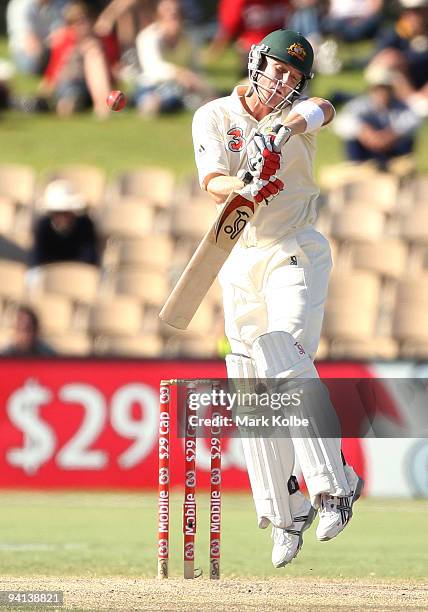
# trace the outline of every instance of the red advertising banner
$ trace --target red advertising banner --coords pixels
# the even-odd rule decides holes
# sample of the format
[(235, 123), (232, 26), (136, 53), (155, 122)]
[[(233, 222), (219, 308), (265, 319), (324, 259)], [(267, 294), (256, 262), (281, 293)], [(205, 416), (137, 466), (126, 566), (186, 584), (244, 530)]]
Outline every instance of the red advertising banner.
[[(223, 361), (96, 360), (24, 360), (2, 359), (0, 385), (1, 410), (0, 415), (0, 488), (157, 488), (158, 456), (159, 383), (162, 378), (222, 378), (227, 377)], [(245, 489), (249, 487), (239, 438), (224, 439), (222, 460), (224, 489)], [(173, 417), (171, 446), (172, 460), (172, 485), (182, 485), (184, 472), (183, 440), (176, 437), (176, 424)], [(368, 369), (357, 364), (321, 364), (318, 369), (321, 375), (329, 377), (370, 377)], [(209, 489), (210, 448), (208, 440), (198, 440), (198, 487)], [(359, 440), (343, 440), (344, 453), (364, 478), (364, 459)]]

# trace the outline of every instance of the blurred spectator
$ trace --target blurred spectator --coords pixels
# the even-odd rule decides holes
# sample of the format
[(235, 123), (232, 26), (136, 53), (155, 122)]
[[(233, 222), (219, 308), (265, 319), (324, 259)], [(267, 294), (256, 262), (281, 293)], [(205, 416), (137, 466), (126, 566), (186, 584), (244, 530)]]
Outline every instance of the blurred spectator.
[(137, 33), (154, 20), (156, 0), (106, 0), (98, 3), (98, 14), (94, 26), (94, 32), (100, 37), (104, 39), (115, 36), (118, 44), (120, 59), (120, 71), (117, 76), (122, 80), (133, 81), (139, 73), (140, 69), (135, 46)]
[(95, 32), (100, 36), (104, 36), (112, 32), (115, 27), (120, 28), (119, 36), (121, 43), (128, 47), (134, 45), (137, 33), (151, 22), (155, 12), (156, 0), (111, 0), (105, 3), (105, 6), (98, 16), (95, 25)]
[(55, 262), (69, 261), (80, 262), (95, 265), (99, 265), (99, 260), (97, 238), (94, 223), (85, 212), (86, 205), (81, 195), (77, 193), (69, 182), (64, 180), (56, 180), (47, 185), (42, 202), (42, 205), (46, 212), (38, 220), (35, 226), (33, 247), (31, 251), (29, 264), (32, 268)]
[(8, 60), (0, 59), (0, 110), (3, 110), (9, 108), (11, 101), (11, 96), (10, 81), (15, 74), (16, 70), (13, 64)]
[(41, 74), (46, 66), (49, 58), (49, 38), (53, 31), (62, 25), (63, 21), (62, 11), (68, 0), (10, 0), (7, 6), (6, 16), (9, 47), (13, 61), (21, 72)]
[(291, 0), (292, 13), (288, 22), (288, 28), (301, 33), (310, 40), (311, 44), (319, 42), (321, 38), (321, 30), (319, 0)]
[(56, 353), (49, 345), (40, 339), (39, 334), (39, 321), (37, 316), (33, 309), (28, 306), (22, 305), (17, 308), (12, 343), (1, 351), (1, 355), (12, 356), (32, 356), (36, 355), (43, 356), (54, 356)]
[(205, 0), (202, 2), (199, 0), (181, 0), (180, 4), (184, 19), (185, 29), (198, 49), (200, 49), (214, 38), (217, 30), (217, 0)]
[(397, 89), (402, 100), (409, 104), (420, 116), (424, 117), (428, 116), (428, 0), (400, 0), (403, 10), (393, 28), (386, 31), (379, 41), (376, 55), (369, 66), (375, 68), (380, 67), (395, 71)]
[(322, 23), (324, 33), (335, 37), (346, 42), (354, 42), (374, 38), (381, 24), (383, 0), (330, 0), (328, 11)]
[(314, 49), (315, 55), (315, 63), (314, 65), (316, 72), (323, 74), (335, 74), (340, 71), (342, 64), (338, 56), (338, 44), (332, 39), (323, 42), (322, 37), (321, 21), (322, 17), (322, 9), (318, 0), (291, 0), (292, 12), (288, 22), (288, 28), (302, 33), (305, 37), (309, 39)]
[(72, 2), (64, 9), (65, 26), (54, 33), (51, 38), (51, 57), (45, 72), (40, 89), (42, 94), (49, 96), (53, 96), (57, 113), (62, 116), (66, 116), (83, 109), (90, 107), (91, 103), (97, 116), (102, 117), (106, 116), (108, 112), (105, 100), (111, 88), (111, 77), (104, 47), (93, 31), (93, 24), (88, 7), (82, 2)]
[(359, 162), (374, 160), (381, 169), (385, 169), (392, 158), (412, 153), (414, 149), (415, 139), (415, 132), (421, 120), (412, 110), (395, 96), (393, 86), (394, 77), (390, 72), (382, 71), (376, 74), (370, 73), (369, 89), (366, 95), (359, 96), (346, 104), (334, 123), (335, 130), (345, 141), (347, 158), (352, 161)]
[(163, 112), (171, 112), (184, 107), (195, 108), (206, 101), (215, 94), (202, 77), (189, 67), (194, 59), (194, 55), (191, 43), (184, 33), (182, 18), (179, 5), (175, 0), (160, 0), (157, 8), (155, 21), (141, 31), (138, 35), (136, 41), (138, 57), (142, 70), (137, 82), (138, 86), (135, 93), (136, 104), (142, 114), (151, 115)]
[(219, 0), (218, 11), (218, 32), (209, 50), (209, 55), (215, 58), (234, 40), (237, 44), (237, 48), (241, 61), (243, 75), (247, 75), (248, 54), (252, 44), (256, 44), (271, 31), (285, 27), (289, 13), (290, 5), (289, 0)]

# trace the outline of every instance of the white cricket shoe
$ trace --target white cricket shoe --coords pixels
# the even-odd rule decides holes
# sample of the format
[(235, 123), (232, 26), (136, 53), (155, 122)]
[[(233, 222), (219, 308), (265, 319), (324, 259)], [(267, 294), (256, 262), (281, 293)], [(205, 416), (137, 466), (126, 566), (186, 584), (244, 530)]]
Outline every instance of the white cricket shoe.
[(337, 536), (346, 526), (349, 522), (353, 514), (352, 507), (354, 503), (359, 498), (365, 482), (359, 477), (351, 467), (346, 465), (344, 468), (351, 491), (350, 496), (336, 497), (326, 494), (321, 494), (320, 499), (320, 507), (319, 512), (320, 520), (316, 532), (316, 536), (319, 541), (327, 541)]
[(272, 538), (274, 543), (272, 553), (272, 562), (275, 568), (279, 568), (284, 566), (292, 561), (296, 556), (303, 544), (303, 532), (310, 527), (316, 515), (316, 510), (300, 491), (297, 491), (290, 496), (290, 504), (293, 521), (291, 525), (285, 529), (274, 527), (272, 529)]

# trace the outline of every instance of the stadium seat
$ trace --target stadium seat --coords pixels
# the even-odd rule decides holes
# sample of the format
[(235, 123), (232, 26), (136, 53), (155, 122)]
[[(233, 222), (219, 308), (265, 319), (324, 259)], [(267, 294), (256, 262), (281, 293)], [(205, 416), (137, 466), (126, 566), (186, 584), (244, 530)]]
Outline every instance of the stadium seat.
[(200, 240), (216, 219), (217, 214), (215, 206), (209, 207), (204, 200), (203, 204), (198, 200), (192, 202), (186, 207), (178, 207), (172, 211), (172, 227), (174, 234), (177, 239), (184, 237), (197, 240)]
[(6, 260), (0, 260), (0, 298), (1, 298), (7, 301), (19, 301), (24, 297), (25, 289), (25, 280), (26, 266), (23, 264)]
[(396, 303), (407, 303), (414, 306), (418, 305), (428, 307), (428, 273), (422, 273), (422, 274), (415, 276), (404, 278), (398, 283), (396, 295)]
[(177, 178), (174, 189), (174, 206), (178, 206), (185, 205), (197, 194), (200, 188), (199, 187), (198, 182), (194, 173), (187, 175), (182, 175)]
[(416, 206), (426, 204), (427, 200), (428, 188), (428, 174), (424, 174), (418, 176), (414, 178), (411, 185), (412, 191), (412, 200)]
[(423, 343), (428, 342), (428, 327), (427, 323), (428, 301), (428, 273), (402, 279), (397, 286), (395, 304), (392, 323), (393, 335), (402, 342)]
[(193, 333), (189, 331), (184, 334), (169, 337), (165, 344), (165, 354), (169, 357), (183, 357), (203, 359), (204, 358), (214, 358), (218, 356), (217, 343), (217, 338), (206, 334)]
[(154, 205), (162, 207), (170, 207), (174, 196), (175, 178), (174, 174), (168, 169), (155, 167), (144, 167), (125, 173), (118, 178), (119, 193), (123, 195), (132, 195), (149, 199)]
[(331, 340), (339, 338), (344, 339), (366, 337), (370, 336), (374, 334), (377, 321), (377, 310), (361, 310), (357, 308), (352, 308), (351, 304), (345, 304), (337, 308), (327, 307), (324, 318), (323, 327), (323, 335)]
[(399, 179), (391, 174), (377, 172), (365, 177), (350, 181), (346, 186), (345, 198), (347, 203), (364, 203), (365, 206), (387, 213), (392, 213), (397, 207), (399, 188)]
[(347, 339), (335, 339), (331, 342), (330, 349), (330, 357), (337, 359), (346, 359), (369, 360), (376, 359), (389, 360), (393, 360), (397, 358), (399, 352), (398, 345), (391, 337), (377, 337), (366, 337)]
[(154, 213), (151, 208), (141, 205), (141, 203), (133, 198), (116, 202), (104, 210), (99, 220), (100, 229), (103, 235), (108, 238), (130, 239), (135, 238), (139, 239), (143, 236), (149, 234), (152, 230), (154, 217)]
[(186, 237), (182, 237), (174, 241), (174, 255), (173, 260), (171, 263), (171, 269), (178, 275), (182, 272), (195, 251), (199, 243), (198, 239), (194, 239), (190, 240), (185, 238)]
[(116, 293), (133, 296), (148, 304), (159, 305), (164, 302), (169, 292), (169, 285), (168, 280), (165, 275), (154, 270), (130, 269), (124, 269), (117, 272), (116, 285)]
[(73, 310), (72, 303), (66, 296), (42, 293), (32, 297), (31, 304), (34, 308), (39, 318), (41, 330), (42, 334), (52, 336), (57, 335), (61, 335), (70, 329), (71, 325)]
[(92, 343), (90, 337), (83, 333), (69, 332), (71, 333), (60, 333), (52, 335), (43, 335), (44, 338), (52, 347), (59, 354), (67, 356), (83, 356), (90, 355), (92, 351)]
[(393, 336), (401, 342), (428, 342), (427, 308), (427, 304), (413, 304), (410, 302), (398, 302), (394, 312), (392, 326)]
[(410, 341), (403, 341), (400, 351), (400, 357), (404, 359), (421, 360), (428, 361), (428, 338), (419, 340), (414, 339)]
[(353, 268), (375, 272), (387, 278), (397, 279), (401, 276), (405, 269), (407, 261), (407, 247), (400, 239), (386, 239), (375, 243), (364, 243), (356, 244), (351, 246), (351, 264)]
[(175, 199), (175, 205), (183, 208), (187, 208), (190, 202), (196, 201), (200, 202), (204, 206), (211, 207), (215, 207), (215, 203), (212, 197), (205, 191), (201, 190), (197, 177), (189, 184), (188, 189), (183, 189), (179, 190)]
[(44, 179), (44, 187), (49, 182), (58, 179), (65, 179), (71, 182), (77, 191), (83, 195), (88, 205), (93, 207), (97, 207), (103, 204), (106, 190), (106, 172), (97, 166), (83, 165), (70, 165), (51, 170)]
[(333, 237), (342, 242), (347, 241), (374, 241), (379, 240), (382, 236), (384, 225), (384, 217), (381, 212), (374, 210), (363, 204), (358, 204), (354, 203), (345, 206), (333, 215), (332, 222), (331, 233)]
[(361, 179), (362, 180), (367, 180), (376, 174), (376, 169), (374, 165), (370, 163), (343, 162), (337, 164), (321, 167), (319, 174), (319, 182), (322, 189), (326, 191), (340, 189), (351, 182)]
[(11, 198), (15, 203), (30, 207), (33, 203), (35, 191), (36, 177), (35, 170), (29, 166), (14, 164), (0, 164), (0, 196), (5, 196)]
[(136, 335), (140, 332), (142, 325), (142, 311), (139, 301), (129, 296), (121, 295), (117, 295), (99, 302), (92, 307), (90, 315), (90, 330), (92, 335), (113, 336), (132, 336)]
[(428, 245), (428, 204), (420, 204), (416, 206), (403, 218), (401, 226), (402, 228), (401, 234), (404, 239), (413, 244), (422, 245)]
[(20, 247), (27, 249), (31, 246), (32, 240), (31, 228), (33, 219), (33, 210), (28, 206), (20, 204), (8, 196), (0, 196), (0, 234), (8, 240)]
[(13, 231), (14, 225), (15, 207), (13, 201), (8, 197), (4, 196), (0, 196), (0, 234), (11, 237), (10, 236)]
[(10, 345), (11, 342), (13, 337), (13, 328), (9, 326), (4, 326), (0, 327), (0, 352)]
[(331, 277), (323, 326), (323, 335), (330, 339), (339, 338), (352, 338), (371, 337), (374, 333), (377, 321), (380, 292), (380, 278), (374, 274), (355, 270), (350, 273), (342, 272), (334, 272)]
[(138, 240), (125, 240), (120, 244), (119, 265), (123, 267), (138, 267), (142, 268), (147, 266), (150, 269), (164, 270), (168, 269), (171, 264), (173, 253), (173, 242), (169, 237), (158, 235), (147, 235)]
[(70, 262), (60, 262), (46, 265), (42, 267), (43, 274), (42, 279), (42, 287), (44, 292), (57, 294), (65, 296), (78, 303), (87, 304), (91, 304), (95, 301), (98, 289), (100, 274), (98, 268), (89, 264)]
[(156, 335), (138, 335), (136, 336), (128, 336), (122, 337), (120, 336), (108, 338), (103, 349), (108, 353), (121, 356), (142, 357), (153, 357), (157, 358), (161, 356), (163, 347), (162, 339)]
[(355, 270), (347, 271), (335, 271), (331, 274), (328, 290), (327, 306), (333, 307), (336, 304), (340, 304), (345, 303), (360, 309), (377, 309), (379, 300), (380, 280), (378, 275), (370, 272)]

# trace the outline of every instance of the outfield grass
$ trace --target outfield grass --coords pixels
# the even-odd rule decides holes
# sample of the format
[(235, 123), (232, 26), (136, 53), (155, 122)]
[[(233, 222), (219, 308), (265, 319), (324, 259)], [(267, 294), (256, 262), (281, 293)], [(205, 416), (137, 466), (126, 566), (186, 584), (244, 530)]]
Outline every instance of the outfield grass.
[[(195, 173), (191, 137), (191, 113), (184, 113), (148, 120), (138, 117), (134, 110), (128, 110), (122, 113), (113, 113), (106, 121), (99, 121), (88, 113), (65, 119), (59, 119), (53, 114), (35, 115), (13, 112), (4, 112), (0, 121), (1, 145), (0, 152), (0, 163), (20, 163), (29, 164), (40, 171), (62, 164), (84, 163), (100, 165), (112, 176), (124, 170), (141, 165), (158, 165), (171, 168), (177, 175)], [(327, 76), (319, 75), (313, 83), (311, 93), (328, 97), (334, 90), (343, 90), (357, 93), (363, 91), (365, 87), (361, 72), (348, 70), (339, 75)], [(235, 55), (230, 51), (217, 63), (206, 67), (210, 81), (222, 91), (230, 91), (236, 82), (237, 62)], [(343, 145), (330, 128), (322, 131), (319, 138), (319, 150), (316, 162), (317, 168), (343, 160)], [(420, 171), (428, 171), (428, 125), (424, 125), (419, 138), (417, 160)], [(37, 86), (37, 79), (17, 74), (12, 84), (17, 93), (34, 93)], [(368, 55), (367, 44), (362, 44), (346, 50), (345, 54)], [(7, 48), (4, 39), (0, 41), (0, 56), (7, 56)]]
[[(154, 576), (156, 569), (156, 497), (152, 494), (2, 492), (0, 512), (0, 565), (4, 575), (27, 576), (31, 575), (82, 576)], [(271, 545), (270, 530), (257, 529), (252, 501), (248, 495), (224, 495), (222, 531), (222, 572), (224, 576), (300, 576), (332, 578), (387, 578), (422, 579), (427, 577), (428, 559), (428, 532), (426, 528), (428, 501), (402, 500), (363, 500), (358, 503), (354, 519), (345, 532), (334, 541), (323, 543), (315, 542), (314, 526), (306, 533), (304, 546), (297, 559), (285, 569), (275, 571), (270, 562)], [(182, 537), (181, 532), (181, 496), (174, 495), (171, 525), (171, 575), (181, 576)], [(208, 533), (208, 497), (198, 496), (197, 564), (207, 573)]]

